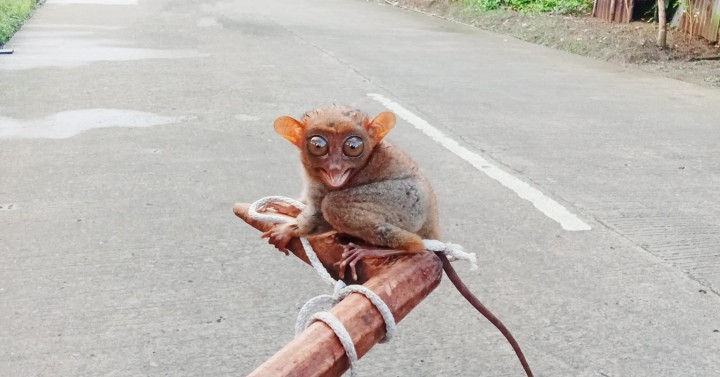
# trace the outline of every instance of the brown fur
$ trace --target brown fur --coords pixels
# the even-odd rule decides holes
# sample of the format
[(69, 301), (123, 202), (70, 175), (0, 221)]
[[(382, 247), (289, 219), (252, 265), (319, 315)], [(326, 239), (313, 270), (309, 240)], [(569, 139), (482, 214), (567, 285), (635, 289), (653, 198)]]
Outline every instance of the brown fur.
[[(382, 138), (394, 125), (394, 115), (385, 112), (373, 120), (360, 111), (346, 106), (330, 106), (305, 113), (300, 122), (288, 117), (277, 118), (276, 130), (299, 147), (306, 177), (306, 188), (303, 199), (307, 206), (298, 217), (295, 226), (286, 227), (287, 235), (278, 234), (281, 244), (288, 236), (297, 237), (325, 231), (331, 229), (357, 237), (372, 245), (414, 253), (423, 251), (422, 238), (438, 239), (440, 235), (436, 201), (432, 188), (410, 157)], [(352, 173), (341, 187), (333, 188), (323, 181), (321, 169), (352, 169)], [(306, 151), (307, 138), (320, 134), (327, 139), (330, 147), (327, 157), (317, 158)], [(362, 157), (348, 158), (342, 154), (341, 147), (346, 138), (354, 135), (362, 138), (366, 144)]]

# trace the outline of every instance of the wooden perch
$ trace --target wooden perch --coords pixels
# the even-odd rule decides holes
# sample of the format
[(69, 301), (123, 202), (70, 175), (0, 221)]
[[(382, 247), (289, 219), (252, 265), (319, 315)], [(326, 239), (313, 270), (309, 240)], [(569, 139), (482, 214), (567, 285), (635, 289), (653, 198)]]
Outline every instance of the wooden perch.
[[(397, 324), (432, 291), (438, 286), (442, 276), (442, 266), (440, 260), (432, 252), (410, 256), (360, 261), (358, 268), (358, 281), (376, 293), (386, 303), (393, 314)], [(314, 322), (301, 334), (249, 375), (255, 377), (319, 376), (326, 377), (339, 376), (348, 369), (350, 365), (343, 348), (332, 330), (323, 322)], [(352, 338), (359, 358), (364, 355), (385, 336), (385, 324), (379, 312), (365, 296), (358, 294), (352, 294), (329, 311), (343, 323)], [(331, 275), (337, 279), (338, 273), (336, 264), (340, 259), (343, 248), (340, 237), (335, 232), (307, 238), (318, 256)], [(239, 203), (233, 209), (236, 215), (252, 226), (261, 231), (269, 229), (272, 225), (250, 219), (247, 212), (249, 204)], [(309, 263), (298, 239), (293, 239), (289, 245), (291, 252), (306, 263)], [(355, 283), (347, 278), (346, 282)]]

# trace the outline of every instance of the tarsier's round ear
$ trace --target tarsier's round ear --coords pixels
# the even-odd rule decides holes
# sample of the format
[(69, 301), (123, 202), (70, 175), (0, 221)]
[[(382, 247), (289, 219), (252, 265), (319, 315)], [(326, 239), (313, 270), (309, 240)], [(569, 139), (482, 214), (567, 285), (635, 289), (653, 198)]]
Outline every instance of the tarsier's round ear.
[(390, 131), (394, 127), (396, 122), (396, 118), (393, 112), (383, 112), (376, 116), (366, 127), (366, 129), (371, 138), (376, 142), (378, 142), (384, 138)]
[(293, 118), (288, 116), (281, 116), (275, 120), (274, 125), (275, 131), (286, 139), (300, 148), (303, 143), (302, 137), (304, 133), (304, 125), (300, 122)]

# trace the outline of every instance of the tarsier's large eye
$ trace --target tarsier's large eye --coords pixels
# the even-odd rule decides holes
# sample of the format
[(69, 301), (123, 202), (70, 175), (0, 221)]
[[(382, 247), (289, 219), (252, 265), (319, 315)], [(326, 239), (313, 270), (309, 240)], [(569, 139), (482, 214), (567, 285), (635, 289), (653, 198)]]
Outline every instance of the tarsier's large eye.
[(345, 155), (349, 157), (358, 157), (363, 153), (364, 149), (364, 142), (360, 137), (356, 136), (350, 136), (344, 142), (342, 150)]
[(322, 156), (328, 153), (328, 143), (326, 139), (321, 136), (316, 135), (311, 137), (308, 141), (307, 147), (310, 154), (316, 156)]

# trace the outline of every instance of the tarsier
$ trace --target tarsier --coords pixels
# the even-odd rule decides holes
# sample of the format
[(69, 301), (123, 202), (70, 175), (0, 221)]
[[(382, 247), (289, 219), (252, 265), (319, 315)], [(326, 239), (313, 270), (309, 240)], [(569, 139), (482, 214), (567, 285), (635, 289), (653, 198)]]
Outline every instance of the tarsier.
[[(329, 106), (305, 114), (299, 121), (285, 115), (274, 120), (274, 128), (279, 134), (299, 148), (305, 175), (305, 189), (302, 200), (306, 205), (293, 222), (276, 225), (263, 234), (277, 249), (286, 252), (290, 239), (331, 231), (349, 235), (362, 240), (362, 244), (350, 243), (345, 246), (339, 268), (341, 279), (347, 268), (357, 280), (356, 263), (365, 258), (381, 258), (395, 255), (425, 253), (422, 239), (440, 239), (439, 219), (435, 195), (427, 179), (421, 174), (417, 165), (409, 156), (384, 139), (397, 122), (392, 112), (383, 112), (372, 119), (362, 112), (347, 106)], [(533, 376), (516, 341), (505, 327), (464, 285), (443, 253), (437, 253), (449, 278), (464, 297), (502, 332), (512, 345), (528, 376)]]

